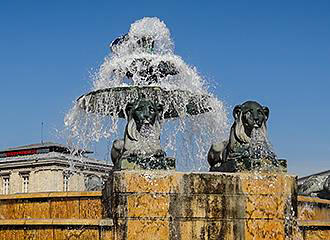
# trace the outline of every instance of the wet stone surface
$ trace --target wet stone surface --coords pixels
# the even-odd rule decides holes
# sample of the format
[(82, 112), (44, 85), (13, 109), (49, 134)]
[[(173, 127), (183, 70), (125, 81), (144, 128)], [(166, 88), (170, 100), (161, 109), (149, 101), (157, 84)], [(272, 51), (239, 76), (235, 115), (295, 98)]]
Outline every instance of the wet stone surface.
[(222, 164), (216, 165), (212, 168), (212, 171), (227, 172), (287, 172), (287, 164), (286, 160), (276, 159), (257, 159), (245, 158), (242, 158), (238, 159), (232, 159), (228, 160)]
[(142, 157), (144, 156), (142, 156), (133, 155), (128, 157), (121, 159), (121, 169), (142, 170), (151, 170), (149, 169), (158, 170), (175, 170), (176, 161), (175, 158), (160, 156)]
[(296, 198), (292, 197), (295, 192), (295, 177), (282, 174), (264, 174), (258, 175), (242, 173), (184, 173), (168, 171), (118, 171), (113, 173), (112, 178), (107, 185), (104, 194), (111, 208), (107, 217), (113, 218), (118, 224), (114, 231), (118, 239), (172, 239), (180, 240), (185, 239), (273, 239), (289, 239), (292, 235), (291, 225), (295, 215)]

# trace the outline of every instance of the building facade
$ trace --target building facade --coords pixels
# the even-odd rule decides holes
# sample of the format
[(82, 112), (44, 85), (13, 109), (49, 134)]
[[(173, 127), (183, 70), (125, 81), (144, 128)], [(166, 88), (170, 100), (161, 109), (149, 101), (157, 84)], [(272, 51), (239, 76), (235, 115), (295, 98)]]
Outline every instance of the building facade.
[(324, 171), (316, 173), (306, 176), (298, 178), (297, 184), (300, 185), (301, 185), (307, 180), (313, 177), (326, 177), (330, 176), (330, 170), (325, 170), (327, 171)]
[(88, 151), (77, 151), (73, 155), (67, 146), (49, 142), (41, 144), (35, 144), (6, 149), (0, 152), (0, 194), (30, 193), (35, 192), (73, 191), (93, 191), (100, 190), (104, 181), (112, 169), (112, 165), (105, 162), (87, 157)]

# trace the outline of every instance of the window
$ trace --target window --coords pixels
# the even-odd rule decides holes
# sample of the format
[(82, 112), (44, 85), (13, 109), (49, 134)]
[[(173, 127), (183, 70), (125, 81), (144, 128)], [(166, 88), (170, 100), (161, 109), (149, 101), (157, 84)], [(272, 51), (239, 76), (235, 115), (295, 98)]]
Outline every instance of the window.
[(29, 181), (29, 175), (22, 175), (22, 187), (23, 193), (28, 193)]
[(26, 193), (30, 192), (29, 191), (29, 181), (30, 171), (22, 171), (18, 174), (21, 176), (21, 192)]
[(10, 187), (9, 176), (3, 176), (3, 194), (9, 194), (10, 190)]
[(64, 175), (63, 176), (63, 191), (68, 191), (69, 189), (69, 176), (70, 175), (66, 174)]

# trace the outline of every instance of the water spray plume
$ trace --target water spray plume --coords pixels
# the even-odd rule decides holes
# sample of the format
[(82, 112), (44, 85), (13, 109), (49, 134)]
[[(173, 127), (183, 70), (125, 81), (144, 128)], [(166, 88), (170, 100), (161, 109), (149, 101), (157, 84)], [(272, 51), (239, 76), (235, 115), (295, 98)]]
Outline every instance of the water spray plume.
[(105, 58), (103, 63), (93, 75), (93, 87), (90, 92), (80, 97), (65, 118), (65, 124), (71, 133), (71, 137), (80, 145), (87, 146), (94, 141), (99, 141), (102, 137), (112, 141), (120, 136), (120, 118), (127, 118), (126, 110), (128, 105), (141, 97), (147, 97), (162, 104), (163, 108), (161, 119), (163, 131), (161, 141), (165, 151), (177, 158), (177, 170), (207, 170), (206, 154), (211, 142), (223, 140), (228, 127), (226, 110), (223, 102), (218, 99), (208, 92), (207, 82), (198, 74), (195, 68), (188, 65), (178, 56), (174, 54), (174, 45), (171, 39), (170, 32), (164, 23), (157, 18), (146, 17), (133, 23), (128, 33), (114, 40), (110, 45), (111, 53)]

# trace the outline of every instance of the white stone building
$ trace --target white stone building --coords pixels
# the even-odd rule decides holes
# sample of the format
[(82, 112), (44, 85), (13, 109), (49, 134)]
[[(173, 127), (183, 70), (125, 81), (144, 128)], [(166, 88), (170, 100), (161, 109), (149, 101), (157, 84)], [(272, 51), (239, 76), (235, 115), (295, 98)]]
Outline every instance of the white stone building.
[(78, 151), (75, 155), (70, 153), (70, 149), (64, 145), (48, 142), (49, 143), (35, 144), (11, 148), (0, 151), (0, 194), (10, 194), (21, 193), (42, 192), (65, 191), (87, 191), (100, 190), (101, 185), (113, 167), (104, 161), (95, 160), (86, 156), (90, 152), (86, 151)]

